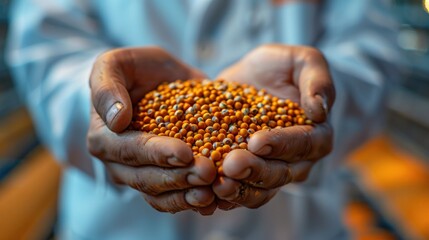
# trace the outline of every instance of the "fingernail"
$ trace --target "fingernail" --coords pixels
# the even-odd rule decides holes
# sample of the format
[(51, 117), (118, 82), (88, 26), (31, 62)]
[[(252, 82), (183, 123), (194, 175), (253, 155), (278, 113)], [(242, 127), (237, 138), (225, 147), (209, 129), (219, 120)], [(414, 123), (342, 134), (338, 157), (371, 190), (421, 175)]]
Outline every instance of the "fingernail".
[(266, 145), (264, 146), (257, 151), (255, 153), (259, 155), (267, 155), (271, 153), (272, 151), (272, 147), (270, 145)]
[(108, 126), (111, 126), (114, 120), (121, 110), (123, 109), (124, 105), (120, 102), (115, 102), (109, 109), (106, 115), (106, 122)]
[(176, 157), (169, 157), (167, 160), (168, 163), (173, 166), (184, 167), (182, 166), (187, 166), (187, 164), (183, 162), (182, 162)]
[(204, 206), (203, 205), (198, 199), (198, 192), (192, 189), (185, 193), (185, 199), (187, 203), (193, 206), (200, 207)]

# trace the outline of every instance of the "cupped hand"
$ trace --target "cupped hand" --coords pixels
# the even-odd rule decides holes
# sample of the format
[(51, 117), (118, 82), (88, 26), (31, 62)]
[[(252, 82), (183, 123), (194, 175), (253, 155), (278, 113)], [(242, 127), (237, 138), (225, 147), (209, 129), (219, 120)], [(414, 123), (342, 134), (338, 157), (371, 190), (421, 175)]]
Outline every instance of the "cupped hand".
[(260, 89), (264, 89), (269, 93), (284, 99), (290, 99), (300, 104), (308, 118), (313, 121), (314, 125), (301, 125), (278, 129), (258, 131), (249, 139), (248, 150), (235, 150), (229, 153), (223, 163), (224, 176), (218, 177), (213, 186), (214, 191), (219, 199), (218, 204), (221, 209), (228, 210), (240, 206), (251, 208), (256, 208), (265, 204), (278, 192), (279, 188), (289, 183), (304, 181), (308, 176), (313, 165), (331, 151), (333, 142), (333, 134), (331, 126), (327, 120), (329, 111), (335, 99), (335, 92), (328, 65), (322, 54), (318, 50), (309, 47), (278, 45), (267, 45), (258, 48), (247, 55), (243, 59), (220, 74), (219, 78), (231, 81), (252, 85)]
[(216, 174), (215, 166), (208, 158), (202, 157), (193, 158), (192, 150), (183, 142), (175, 138), (163, 137), (141, 132), (126, 130), (132, 119), (132, 107), (148, 92), (154, 89), (163, 82), (170, 82), (180, 79), (198, 78), (205, 76), (198, 71), (184, 64), (160, 48), (155, 47), (116, 49), (105, 53), (98, 58), (93, 67), (90, 79), (92, 106), (90, 125), (87, 138), (88, 146), (90, 153), (102, 161), (115, 183), (125, 184), (143, 193), (145, 199), (151, 206), (160, 211), (173, 213), (189, 209), (197, 211), (204, 215), (212, 214), (216, 208), (215, 196), (210, 186), (214, 181)]

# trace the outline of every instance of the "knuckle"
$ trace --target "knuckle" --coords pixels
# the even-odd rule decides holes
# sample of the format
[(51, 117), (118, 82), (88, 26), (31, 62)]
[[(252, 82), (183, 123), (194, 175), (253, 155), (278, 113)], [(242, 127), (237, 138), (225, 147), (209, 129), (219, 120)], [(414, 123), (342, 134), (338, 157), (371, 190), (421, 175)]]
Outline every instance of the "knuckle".
[[(136, 172), (135, 174), (133, 183), (130, 186), (139, 191), (153, 196), (157, 196), (166, 192), (180, 190), (189, 187), (185, 179), (186, 174), (183, 174), (183, 172), (178, 173), (172, 172), (169, 170), (164, 169), (158, 171), (154, 172), (154, 170), (148, 171), (144, 173), (140, 172)], [(154, 179), (157, 178), (156, 180), (147, 180), (150, 179)]]
[(151, 134), (144, 133), (137, 137), (135, 143), (138, 149), (142, 149), (139, 153), (141, 154), (141, 159), (150, 163), (162, 166), (166, 165), (166, 159), (162, 157), (162, 151), (160, 151), (158, 144), (150, 144), (151, 139), (155, 137), (155, 135)]
[(309, 176), (309, 172), (311, 171), (307, 170), (309, 171), (306, 171), (302, 173), (297, 176), (294, 177), (293, 182), (303, 182), (307, 180)]
[(111, 63), (116, 60), (116, 57), (121, 54), (125, 51), (127, 51), (127, 49), (125, 48), (117, 48), (109, 50), (108, 50), (102, 53), (97, 57), (96, 62), (102, 64)]
[(288, 173), (284, 175), (287, 175), (287, 183), (290, 183), (295, 181), (295, 175), (294, 171), (292, 167), (288, 167), (286, 171)]
[(144, 133), (143, 133), (138, 136), (140, 137), (137, 137), (135, 141), (137, 146), (143, 148), (145, 147), (150, 139), (155, 136), (155, 135)]
[(162, 193), (157, 187), (150, 185), (146, 185), (142, 182), (137, 182), (139, 183), (135, 183), (133, 187), (134, 188), (139, 191), (145, 193), (149, 195), (156, 196), (160, 195)]
[(262, 193), (258, 199), (255, 199), (255, 201), (250, 203), (245, 206), (250, 209), (254, 209), (258, 208), (267, 203), (270, 199), (270, 198), (266, 193)]
[(109, 50), (102, 53), (97, 56), (93, 65), (93, 69), (102, 69), (107, 65), (113, 63), (114, 59), (115, 61), (116, 55), (120, 52), (124, 50), (122, 49), (112, 49), (114, 50)]
[(264, 162), (264, 164), (257, 167), (252, 168), (252, 171), (250, 176), (247, 180), (247, 182), (251, 185), (255, 187), (266, 187), (270, 188), (273, 185), (275, 185), (276, 178), (273, 174), (273, 170), (276, 166), (275, 161), (277, 160), (270, 160), (270, 163), (266, 162)]
[(287, 170), (287, 174), (289, 175), (290, 181), (291, 182), (296, 182), (298, 177), (295, 172), (292, 166), (290, 166)]
[(322, 52), (318, 49), (313, 47), (306, 47), (306, 49), (307, 53), (311, 56), (318, 57), (323, 56)]
[(150, 144), (150, 140), (155, 137), (157, 136), (153, 134), (143, 133), (137, 133), (137, 136), (133, 138), (133, 145), (128, 145), (125, 147), (129, 147), (131, 146), (136, 149), (134, 149), (132, 156), (133, 159), (129, 160), (133, 160), (135, 164), (139, 164), (139, 162), (143, 162), (147, 164), (163, 165), (157, 163), (161, 162), (160, 157), (161, 152), (160, 152), (158, 147), (157, 144)]
[(137, 166), (139, 165), (138, 162), (136, 154), (133, 148), (128, 142), (124, 141), (122, 141), (116, 147), (112, 149), (116, 158), (117, 159), (124, 163), (128, 165)]
[(251, 142), (253, 143), (248, 143), (257, 146), (270, 145), (273, 149), (273, 153), (274, 155), (285, 152), (287, 150), (286, 148), (287, 142), (284, 140), (288, 138), (287, 137), (283, 131), (282, 129), (272, 129), (268, 130), (261, 130), (256, 132), (252, 137)]
[(152, 195), (154, 194), (150, 194), (147, 190), (146, 184), (144, 182), (140, 173), (136, 172), (133, 179), (135, 180), (129, 185), (133, 188), (141, 192)]
[(150, 196), (146, 194), (143, 194), (143, 196), (146, 202), (153, 208), (160, 212), (167, 212), (169, 211), (159, 205), (157, 201), (156, 201)]
[(274, 147), (274, 151), (281, 154), (289, 151), (289, 147), (290, 141), (286, 141), (284, 140), (290, 138), (288, 137), (286, 132), (285, 132), (280, 129), (275, 129), (270, 131), (270, 134), (267, 134), (267, 140), (268, 142), (277, 147)]
[(319, 49), (312, 47), (304, 47), (305, 51), (308, 57), (318, 59), (323, 58), (323, 54)]
[(247, 182), (256, 187), (265, 185), (269, 184), (271, 178), (267, 178), (267, 175), (269, 175), (269, 173), (265, 172), (266, 170), (267, 169), (253, 168), (252, 167), (250, 176), (247, 178)]
[(175, 169), (171, 172), (169, 173), (165, 172), (169, 170), (163, 170), (163, 174), (162, 172), (161, 177), (162, 178), (161, 183), (165, 188), (173, 190), (177, 190), (185, 188), (189, 186), (189, 184), (187, 184), (186, 178), (187, 174), (184, 174), (184, 173), (182, 169)]
[(108, 50), (103, 52), (97, 56), (96, 60), (96, 64), (98, 64), (102, 63), (111, 58), (111, 57), (117, 49), (111, 49), (113, 50)]
[(250, 209), (255, 209), (260, 207), (267, 203), (275, 194), (277, 190), (276, 189), (268, 190), (263, 190), (249, 189), (249, 191), (247, 201), (243, 202), (242, 205)]
[(240, 207), (240, 205), (238, 204), (223, 200), (219, 199), (217, 199), (218, 208), (223, 210), (226, 211), (227, 211)]
[(155, 162), (157, 158), (155, 153), (154, 155), (154, 148), (147, 148), (146, 144), (150, 138), (155, 137), (151, 135), (147, 136), (143, 136), (147, 134), (136, 133), (140, 136), (133, 135), (129, 135), (132, 139), (132, 141), (129, 140), (120, 142), (115, 144), (113, 148), (109, 149), (111, 154), (116, 160), (120, 160), (122, 163), (133, 166), (140, 166), (150, 164)]
[(301, 152), (298, 154), (300, 159), (306, 159), (311, 153), (313, 146), (312, 142), (312, 138), (311, 134), (308, 130), (303, 127), (300, 127), (298, 128), (303, 138), (302, 139), (303, 146), (301, 146)]
[(279, 164), (278, 169), (282, 169), (281, 170), (277, 176), (270, 178), (268, 178), (272, 180), (268, 183), (268, 187), (271, 188), (277, 188), (285, 185), (291, 182), (291, 176), (289, 167), (285, 164)]
[(305, 47), (305, 52), (307, 59), (309, 62), (322, 63), (327, 64), (327, 60), (326, 60), (324, 55), (319, 49), (312, 47)]
[(259, 46), (254, 50), (250, 53), (251, 58), (252, 57), (259, 58), (265, 56), (271, 52), (275, 47), (277, 45), (269, 44), (264, 44)]
[(139, 191), (148, 195), (154, 196), (159, 195), (160, 192), (159, 191), (156, 187), (146, 183), (145, 177), (139, 172), (137, 171), (134, 176), (134, 181), (129, 185), (133, 188)]
[(104, 52), (99, 54), (96, 58), (93, 65), (93, 69), (101, 68), (106, 61), (105, 58), (106, 60), (106, 55), (110, 53), (110, 51), (106, 51)]
[(95, 157), (99, 158), (99, 159), (104, 157), (105, 153), (104, 143), (103, 145), (101, 142), (100, 133), (97, 131), (90, 131), (87, 135), (87, 147), (89, 151), (90, 154)]
[(154, 209), (160, 212), (169, 212), (168, 210), (163, 208), (160, 206), (155, 202), (148, 200), (150, 201), (147, 201)]
[(171, 210), (170, 211), (174, 213), (182, 211), (190, 208), (191, 207), (187, 204), (185, 199), (184, 198), (184, 194), (180, 194), (178, 193), (173, 195), (169, 198), (168, 205), (171, 206)]

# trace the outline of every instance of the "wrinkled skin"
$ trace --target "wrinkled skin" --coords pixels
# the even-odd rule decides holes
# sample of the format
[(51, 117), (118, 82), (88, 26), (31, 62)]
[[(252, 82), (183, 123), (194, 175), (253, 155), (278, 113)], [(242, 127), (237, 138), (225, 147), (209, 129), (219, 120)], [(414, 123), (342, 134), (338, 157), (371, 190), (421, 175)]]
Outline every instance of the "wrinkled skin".
[(148, 92), (155, 89), (161, 82), (204, 77), (201, 72), (184, 64), (160, 48), (154, 47), (119, 49), (107, 52), (99, 57), (94, 65), (90, 80), (92, 102), (91, 121), (87, 139), (89, 151), (104, 163), (108, 172), (116, 183), (129, 185), (142, 193), (145, 199), (151, 206), (160, 211), (173, 213), (190, 209), (198, 212), (203, 215), (210, 215), (218, 208), (227, 210), (240, 206), (256, 208), (268, 202), (277, 192), (280, 187), (291, 182), (297, 182), (305, 180), (314, 163), (329, 153), (332, 147), (332, 129), (327, 121), (327, 114), (334, 101), (335, 93), (326, 62), (320, 52), (312, 48), (280, 45), (266, 45), (254, 50), (237, 63), (221, 73), (219, 77), (227, 80), (251, 84), (258, 88), (265, 88), (268, 92), (283, 98), (289, 98), (300, 103), (309, 118), (316, 123), (312, 126), (298, 126), (254, 133), (248, 144), (249, 151), (235, 150), (228, 154), (223, 165), (225, 176), (217, 177), (215, 165), (206, 157), (192, 157), (192, 152), (185, 143), (177, 139), (158, 136), (151, 134), (126, 130), (132, 118), (132, 106)]
[(308, 117), (316, 123), (312, 126), (296, 126), (280, 129), (258, 131), (251, 138), (248, 144), (248, 151), (242, 150), (235, 150), (228, 154), (223, 164), (223, 170), (226, 176), (218, 178), (212, 188), (220, 200), (218, 208), (231, 209), (241, 205), (250, 208), (258, 208), (267, 202), (278, 192), (279, 188), (291, 182), (301, 182), (307, 178), (312, 167), (317, 161), (328, 154), (332, 150), (333, 135), (331, 126), (327, 121), (329, 111), (335, 99), (335, 92), (327, 64), (321, 53), (317, 49), (306, 47), (293, 47), (282, 45), (267, 45), (254, 50), (237, 63), (221, 73), (218, 77), (232, 81), (249, 84), (282, 98), (288, 98), (300, 104)]
[(215, 179), (216, 171), (213, 162), (206, 158), (193, 158), (191, 149), (183, 142), (177, 139), (133, 131), (124, 131), (130, 123), (132, 118), (132, 103), (136, 103), (148, 92), (155, 89), (160, 83), (205, 76), (200, 72), (185, 65), (160, 48), (151, 47), (149, 48), (119, 49), (107, 52), (99, 57), (93, 67), (90, 79), (91, 93), (93, 105), (90, 126), (88, 133), (88, 147), (90, 152), (104, 163), (108, 172), (116, 183), (128, 185), (143, 193), (144, 198), (151, 206), (160, 211), (173, 213), (189, 209), (198, 211), (202, 214), (212, 214), (216, 208), (215, 196), (210, 186)]

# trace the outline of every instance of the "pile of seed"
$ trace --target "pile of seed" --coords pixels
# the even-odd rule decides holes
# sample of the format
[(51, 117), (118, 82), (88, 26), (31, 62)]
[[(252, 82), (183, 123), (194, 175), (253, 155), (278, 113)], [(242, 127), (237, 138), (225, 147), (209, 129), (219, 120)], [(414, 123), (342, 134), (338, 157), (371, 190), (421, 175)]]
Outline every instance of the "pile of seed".
[(269, 94), (263, 89), (259, 91), (252, 86), (228, 82), (221, 80), (214, 81), (204, 80), (193, 80), (183, 81), (179, 80), (171, 83), (163, 83), (154, 90), (146, 94), (144, 98), (140, 100), (134, 109), (133, 119), (130, 128), (162, 136), (167, 136), (182, 139), (192, 150), (194, 155), (203, 155), (214, 161), (220, 174), (222, 174), (221, 162), (229, 152), (235, 149), (247, 149), (247, 143), (252, 135), (257, 131), (265, 129), (281, 128), (296, 125), (312, 124), (311, 120), (308, 120), (299, 105), (289, 100), (280, 99)]

